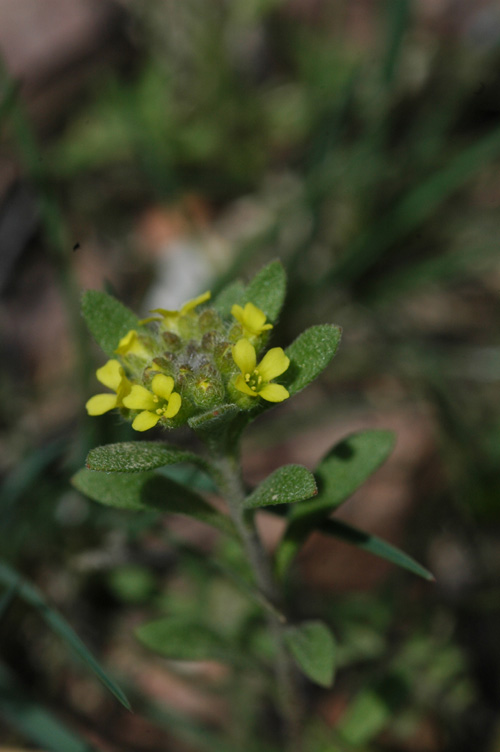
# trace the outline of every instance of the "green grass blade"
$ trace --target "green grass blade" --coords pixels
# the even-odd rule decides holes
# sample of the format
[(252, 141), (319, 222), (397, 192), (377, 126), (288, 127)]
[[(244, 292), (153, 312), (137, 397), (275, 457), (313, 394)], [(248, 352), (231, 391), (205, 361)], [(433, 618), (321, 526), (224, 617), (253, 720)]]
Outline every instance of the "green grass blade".
[(0, 562), (0, 581), (9, 588), (15, 587), (19, 596), (30, 605), (37, 609), (45, 621), (54, 631), (71, 649), (94, 673), (102, 683), (119, 701), (124, 707), (130, 710), (130, 704), (121, 689), (113, 682), (64, 618), (48, 604), (38, 589), (31, 585), (9, 566), (5, 562)]
[(386, 7), (387, 19), (387, 35), (381, 73), (383, 83), (390, 85), (394, 79), (403, 45), (404, 36), (409, 25), (411, 8), (412, 4), (411, 0), (388, 0)]

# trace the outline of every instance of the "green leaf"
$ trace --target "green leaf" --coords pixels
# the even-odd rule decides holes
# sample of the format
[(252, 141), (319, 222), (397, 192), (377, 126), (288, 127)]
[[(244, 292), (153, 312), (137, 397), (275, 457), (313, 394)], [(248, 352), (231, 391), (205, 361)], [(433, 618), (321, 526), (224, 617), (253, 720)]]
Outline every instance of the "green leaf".
[(157, 442), (145, 442), (125, 442), (106, 445), (95, 448), (88, 454), (86, 465), (88, 469), (107, 472), (141, 472), (177, 463), (188, 462), (205, 467), (206, 463), (196, 454), (170, 445)]
[(126, 335), (129, 331), (140, 327), (139, 320), (135, 314), (113, 297), (102, 291), (91, 290), (84, 292), (82, 298), (82, 312), (88, 327), (96, 342), (109, 357), (114, 357), (116, 349), (121, 338)]
[(288, 628), (285, 633), (285, 641), (298, 666), (309, 679), (324, 687), (330, 687), (333, 681), (335, 665), (335, 657), (336, 649), (334, 637), (329, 629), (322, 621), (307, 621), (298, 626)]
[(317, 530), (322, 533), (327, 534), (342, 540), (374, 555), (384, 559), (417, 575), (429, 581), (435, 581), (434, 575), (408, 555), (399, 549), (374, 535), (358, 529), (342, 521), (334, 519), (327, 519), (317, 526)]
[(72, 483), (77, 489), (91, 498), (105, 505), (131, 511), (140, 511), (146, 509), (152, 509), (164, 513), (173, 513), (195, 518), (235, 537), (236, 531), (230, 519), (216, 510), (200, 496), (191, 490), (166, 477), (153, 472), (133, 473), (109, 473), (82, 469), (72, 479)]
[(95, 752), (96, 748), (74, 733), (55, 716), (36, 703), (29, 695), (25, 693), (15, 680), (12, 674), (4, 665), (0, 663), (0, 716), (5, 720), (7, 724), (13, 727), (21, 734), (35, 744), (46, 750), (53, 752)]
[(163, 656), (171, 659), (196, 661), (203, 660), (223, 660), (228, 658), (228, 651), (226, 640), (215, 632), (201, 624), (192, 622), (182, 618), (162, 618), (141, 626), (135, 630), (135, 634), (142, 644)]
[(298, 504), (291, 511), (290, 520), (276, 555), (276, 565), (279, 576), (283, 576), (299, 549), (317, 525), (352, 494), (388, 457), (394, 445), (394, 435), (391, 431), (374, 429), (353, 434), (335, 445), (319, 464), (315, 474), (318, 482), (319, 493), (315, 499), (305, 504)]
[(291, 503), (308, 499), (316, 495), (317, 489), (314, 477), (305, 467), (298, 465), (287, 465), (279, 468), (264, 480), (245, 500), (245, 508), (250, 509), (286, 503)]
[(334, 325), (325, 324), (311, 327), (301, 334), (285, 351), (291, 362), (287, 371), (280, 378), (280, 382), (289, 390), (290, 396), (300, 391), (317, 378), (330, 362), (336, 353), (341, 337), (341, 328)]
[(320, 462), (315, 472), (318, 484), (319, 494), (313, 505), (300, 505), (293, 510), (293, 518), (308, 516), (317, 511), (329, 512), (337, 508), (347, 499), (370, 477), (390, 455), (395, 443), (395, 437), (393, 431), (373, 429), (350, 435), (334, 446)]
[(371, 741), (396, 717), (407, 702), (410, 694), (410, 687), (399, 675), (389, 674), (373, 686), (364, 688), (353, 700), (337, 726), (337, 730), (343, 739), (357, 748)]
[(235, 281), (226, 286), (218, 295), (213, 303), (213, 307), (222, 317), (226, 318), (231, 315), (231, 309), (234, 304), (241, 304), (245, 299), (245, 286), (241, 280), (235, 280)]
[(14, 570), (5, 563), (0, 562), (0, 581), (10, 588), (15, 588), (17, 595), (30, 605), (36, 608), (49, 626), (84, 662), (93, 671), (103, 684), (126, 708), (130, 710), (130, 704), (121, 689), (113, 682), (63, 617), (56, 611), (50, 607), (38, 589), (28, 583)]
[(244, 297), (244, 303), (251, 302), (265, 313), (268, 319), (273, 322), (276, 320), (283, 305), (286, 292), (286, 274), (283, 266), (280, 261), (276, 260), (264, 267), (252, 280), (249, 284)]

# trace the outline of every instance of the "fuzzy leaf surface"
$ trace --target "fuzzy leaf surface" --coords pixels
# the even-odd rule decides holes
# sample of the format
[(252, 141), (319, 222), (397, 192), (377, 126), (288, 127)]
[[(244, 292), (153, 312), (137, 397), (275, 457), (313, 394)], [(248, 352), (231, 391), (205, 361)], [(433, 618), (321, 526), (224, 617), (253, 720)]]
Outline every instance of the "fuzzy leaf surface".
[(110, 472), (141, 472), (173, 464), (186, 462), (205, 466), (203, 460), (197, 455), (179, 448), (158, 442), (145, 442), (122, 442), (97, 447), (90, 451), (86, 461), (86, 467), (91, 470)]
[(309, 621), (297, 626), (288, 628), (285, 633), (285, 641), (298, 666), (306, 676), (314, 682), (324, 687), (330, 687), (333, 681), (335, 666), (336, 646), (334, 637), (327, 625), (320, 621)]
[(241, 280), (236, 280), (223, 288), (216, 298), (212, 306), (222, 317), (227, 318), (231, 316), (231, 309), (234, 304), (241, 304), (245, 299), (245, 286)]
[(235, 444), (248, 418), (244, 415), (236, 405), (232, 404), (226, 404), (218, 407), (201, 415), (188, 419), (188, 425), (198, 434), (199, 438), (213, 448), (226, 450)]
[(265, 313), (268, 319), (273, 322), (276, 320), (283, 305), (286, 293), (286, 274), (283, 266), (280, 261), (276, 260), (264, 267), (251, 281), (247, 287), (244, 298), (244, 302), (251, 302)]
[(229, 518), (219, 512), (193, 491), (164, 476), (153, 472), (133, 473), (108, 473), (83, 469), (73, 476), (72, 483), (77, 489), (91, 498), (105, 505), (130, 511), (155, 510), (164, 513), (180, 514), (197, 519), (230, 535), (237, 536), (233, 524)]
[(140, 328), (139, 320), (133, 312), (113, 297), (102, 291), (91, 290), (84, 292), (82, 298), (82, 313), (89, 329), (96, 342), (109, 357), (114, 357), (115, 351), (121, 338), (125, 336), (130, 330)]
[(215, 632), (201, 624), (177, 617), (178, 618), (162, 618), (148, 623), (135, 630), (135, 634), (141, 643), (158, 654), (170, 659), (195, 661), (204, 660), (223, 660), (228, 658), (228, 650), (226, 640)]
[(290, 366), (280, 379), (280, 383), (284, 385), (292, 395), (300, 391), (317, 378), (322, 371), (326, 368), (336, 353), (341, 337), (341, 328), (334, 325), (324, 324), (311, 327), (301, 334), (285, 351), (286, 355), (290, 358)]
[(279, 468), (264, 480), (247, 498), (245, 502), (245, 508), (252, 509), (274, 505), (302, 501), (316, 495), (317, 491), (315, 479), (311, 472), (301, 465), (290, 464)]
[(334, 519), (326, 519), (317, 528), (319, 532), (338, 538), (374, 555), (409, 571), (429, 581), (436, 581), (432, 573), (398, 548), (378, 537), (354, 527), (342, 521)]
[(298, 504), (291, 510), (290, 519), (276, 556), (277, 571), (282, 576), (301, 547), (310, 534), (329, 514), (354, 493), (386, 459), (391, 452), (394, 445), (394, 434), (386, 430), (367, 430), (347, 437), (333, 447), (319, 464), (315, 474), (317, 479), (319, 491), (317, 497), (306, 504)]

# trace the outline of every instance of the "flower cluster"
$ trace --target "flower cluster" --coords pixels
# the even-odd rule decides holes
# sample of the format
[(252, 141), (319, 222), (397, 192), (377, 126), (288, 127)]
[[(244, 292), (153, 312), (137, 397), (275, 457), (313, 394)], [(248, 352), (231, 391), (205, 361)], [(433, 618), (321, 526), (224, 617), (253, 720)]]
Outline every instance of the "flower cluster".
[(229, 321), (211, 307), (198, 308), (210, 300), (209, 291), (183, 305), (179, 311), (155, 309), (150, 317), (140, 321), (137, 328), (127, 332), (116, 345), (115, 356), (96, 372), (97, 380), (114, 393), (98, 394), (88, 400), (86, 407), (89, 415), (100, 415), (116, 408), (127, 418), (132, 420), (132, 427), (138, 431), (145, 431), (159, 424), (169, 429), (185, 423), (188, 418), (227, 403), (237, 404), (242, 410), (251, 410), (259, 398), (271, 402), (281, 402), (289, 397), (288, 389), (273, 381), (287, 370), (290, 361), (281, 347), (275, 347), (267, 351), (258, 364), (257, 358), (265, 347), (272, 324), (266, 321), (266, 314), (250, 301), (243, 306), (233, 304)]

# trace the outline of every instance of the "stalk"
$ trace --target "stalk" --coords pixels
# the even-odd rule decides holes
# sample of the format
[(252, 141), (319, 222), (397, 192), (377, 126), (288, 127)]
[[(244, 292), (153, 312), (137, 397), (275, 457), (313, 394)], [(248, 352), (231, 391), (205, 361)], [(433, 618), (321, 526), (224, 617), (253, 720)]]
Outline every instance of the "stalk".
[(282, 597), (273, 574), (271, 563), (256, 529), (253, 517), (244, 512), (245, 493), (242, 481), (239, 460), (231, 454), (212, 458), (217, 471), (217, 481), (226, 500), (231, 517), (238, 531), (253, 571), (256, 583), (261, 594), (272, 605), (267, 614), (268, 624), (274, 639), (276, 650), (275, 672), (279, 703), (289, 752), (301, 752), (301, 707), (297, 682), (297, 674), (286, 646), (284, 636), (286, 625), (286, 619), (283, 615)]

